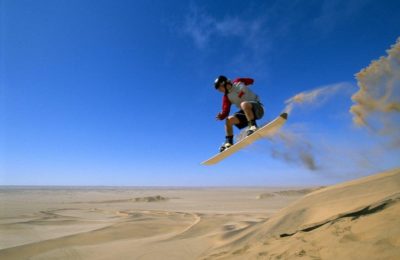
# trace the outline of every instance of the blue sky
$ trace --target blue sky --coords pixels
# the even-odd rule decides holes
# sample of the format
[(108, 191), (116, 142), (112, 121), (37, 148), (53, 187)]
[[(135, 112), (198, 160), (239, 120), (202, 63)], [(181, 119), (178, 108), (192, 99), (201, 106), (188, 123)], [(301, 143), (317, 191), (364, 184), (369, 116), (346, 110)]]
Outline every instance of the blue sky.
[[(400, 35), (400, 1), (347, 0), (305, 1), (92, 1), (42, 0), (38, 1), (0, 0), (1, 23), (0, 124), (0, 185), (147, 185), (151, 186), (264, 185), (309, 185), (334, 183), (398, 166), (399, 151), (376, 148), (386, 141), (354, 126), (349, 111), (352, 102), (350, 98), (357, 89), (355, 74), (385, 53)], [(214, 120), (221, 107), (221, 95), (213, 89), (212, 82), (220, 73), (231, 77), (250, 77), (255, 78), (254, 91), (260, 95), (266, 109), (262, 124), (278, 115), (285, 108), (285, 100), (300, 92), (334, 84), (344, 84), (343, 90), (314, 105), (299, 108), (291, 114), (285, 129), (302, 137), (304, 146), (317, 156), (318, 171), (311, 171), (295, 160), (290, 163), (272, 156), (273, 142), (264, 140), (212, 167), (201, 166), (200, 162), (215, 154), (224, 139), (223, 123)], [(363, 154), (367, 150), (381, 151), (374, 154)]]

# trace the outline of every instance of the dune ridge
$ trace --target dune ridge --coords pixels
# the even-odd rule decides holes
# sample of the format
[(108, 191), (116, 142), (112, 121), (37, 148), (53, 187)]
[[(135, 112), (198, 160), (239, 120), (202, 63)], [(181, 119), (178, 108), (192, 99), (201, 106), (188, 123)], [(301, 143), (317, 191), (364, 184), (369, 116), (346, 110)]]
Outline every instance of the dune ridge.
[(289, 259), (299, 257), (306, 257), (314, 259), (398, 259), (400, 255), (400, 221), (398, 217), (400, 213), (400, 169), (395, 169), (383, 173), (317, 190), (304, 196), (298, 201), (279, 211), (266, 221), (244, 242), (239, 246), (227, 245), (217, 250), (222, 252), (212, 254), (210, 259), (239, 259), (243, 257), (247, 259), (255, 259), (261, 257), (267, 259)]

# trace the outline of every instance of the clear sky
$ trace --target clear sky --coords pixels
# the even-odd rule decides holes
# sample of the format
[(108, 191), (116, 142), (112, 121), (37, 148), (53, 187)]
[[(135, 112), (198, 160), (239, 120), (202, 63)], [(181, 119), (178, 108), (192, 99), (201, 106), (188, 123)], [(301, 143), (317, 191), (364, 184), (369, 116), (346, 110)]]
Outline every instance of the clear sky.
[[(36, 1), (0, 0), (1, 43), (0, 54), (0, 185), (147, 185), (154, 186), (261, 185), (307, 185), (334, 183), (398, 166), (399, 150), (377, 149), (383, 140), (353, 125), (349, 110), (352, 103), (350, 97), (358, 88), (354, 75), (385, 53), (400, 35), (400, 0), (367, 0), (231, 1), (97, 0), (40, 0)], [(337, 84), (343, 85), (342, 90), (313, 105), (296, 109), (283, 129), (300, 136), (304, 141), (299, 149), (310, 149), (316, 158), (317, 170), (309, 170), (295, 158), (289, 163), (273, 155), (273, 141), (264, 140), (214, 166), (203, 166), (199, 163), (215, 154), (224, 139), (223, 122), (214, 120), (221, 107), (221, 94), (213, 90), (213, 81), (221, 73), (231, 78), (250, 77), (256, 79), (252, 89), (261, 97), (267, 113), (260, 123), (265, 123), (278, 115), (285, 108), (285, 100), (300, 92)], [(375, 154), (364, 152), (374, 150)]]

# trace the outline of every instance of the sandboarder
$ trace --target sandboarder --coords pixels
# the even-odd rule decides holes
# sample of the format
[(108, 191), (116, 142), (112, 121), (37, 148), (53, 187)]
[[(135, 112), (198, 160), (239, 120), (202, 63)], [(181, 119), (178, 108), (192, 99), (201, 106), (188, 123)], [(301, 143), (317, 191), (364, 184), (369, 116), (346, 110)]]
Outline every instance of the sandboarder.
[[(220, 148), (220, 153), (233, 145), (233, 124), (239, 129), (242, 129), (248, 126), (246, 134), (248, 136), (255, 132), (257, 129), (257, 125), (256, 121), (262, 118), (264, 114), (263, 106), (258, 96), (254, 92), (249, 89), (249, 86), (253, 84), (254, 80), (250, 78), (238, 78), (231, 81), (225, 76), (221, 75), (214, 82), (215, 89), (223, 93), (222, 110), (216, 117), (218, 120), (222, 120), (226, 119), (225, 127), (226, 135), (225, 141)], [(232, 104), (236, 105), (239, 111), (230, 116), (229, 116), (231, 105)]]

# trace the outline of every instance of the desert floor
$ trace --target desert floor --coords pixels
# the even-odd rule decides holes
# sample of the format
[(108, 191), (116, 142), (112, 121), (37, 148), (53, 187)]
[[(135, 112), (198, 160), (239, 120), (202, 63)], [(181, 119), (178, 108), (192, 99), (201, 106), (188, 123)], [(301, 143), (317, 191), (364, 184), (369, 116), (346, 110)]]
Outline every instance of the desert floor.
[(327, 187), (231, 188), (161, 188), (71, 187), (0, 187), (0, 259), (291, 259), (295, 258), (310, 259), (400, 259), (400, 168), (352, 181)]

